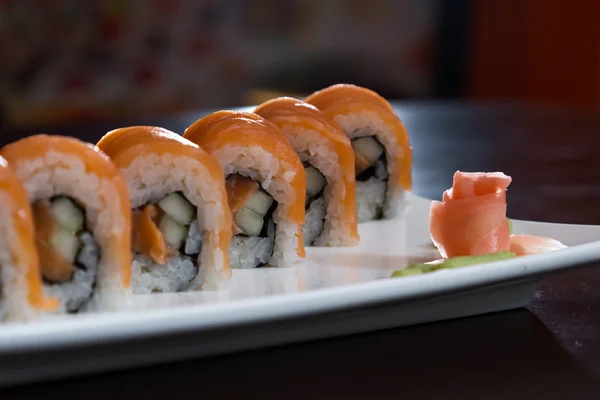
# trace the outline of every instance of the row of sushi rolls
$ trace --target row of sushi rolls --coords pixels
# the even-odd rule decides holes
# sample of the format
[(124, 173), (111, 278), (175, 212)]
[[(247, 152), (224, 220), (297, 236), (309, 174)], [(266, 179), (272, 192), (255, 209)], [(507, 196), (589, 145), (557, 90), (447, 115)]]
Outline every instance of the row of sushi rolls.
[[(253, 112), (217, 111), (198, 120), (180, 134), (155, 126), (130, 126), (107, 132), (96, 145), (61, 135), (35, 134), (0, 148), (0, 316), (2, 321), (34, 321), (46, 316), (117, 309), (123, 297), (145, 294), (219, 289), (232, 275), (232, 268), (291, 267), (306, 256), (307, 246), (343, 247), (359, 244), (358, 224), (370, 220), (402, 218), (406, 195), (412, 188), (412, 151), (406, 128), (388, 101), (370, 89), (340, 83), (316, 92), (302, 100), (289, 97), (274, 98), (258, 106)], [(452, 188), (444, 192), (442, 202), (431, 202), (430, 235), (442, 259), (397, 270), (392, 276), (414, 275), (452, 267), (525, 255), (565, 247), (554, 239), (512, 234), (506, 214), (506, 190), (512, 179), (502, 173), (468, 173), (457, 171)]]

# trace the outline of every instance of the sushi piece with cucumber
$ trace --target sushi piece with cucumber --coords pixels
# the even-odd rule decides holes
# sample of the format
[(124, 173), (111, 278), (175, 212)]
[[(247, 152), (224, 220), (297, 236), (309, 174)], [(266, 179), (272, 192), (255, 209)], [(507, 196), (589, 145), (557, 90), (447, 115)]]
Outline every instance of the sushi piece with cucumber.
[(74, 313), (118, 309), (130, 292), (131, 260), (129, 252), (131, 232), (129, 201), (126, 184), (115, 165), (96, 147), (69, 137), (46, 135), (35, 135), (4, 146), (0, 153), (8, 162), (27, 190), (28, 204), (32, 211), (35, 251), (39, 261), (40, 278), (44, 295), (57, 301), (54, 313)]
[(98, 142), (98, 146), (108, 154), (124, 176), (129, 190), (132, 212), (132, 285), (134, 294), (160, 293), (218, 289), (222, 283), (231, 277), (228, 250), (232, 235), (232, 217), (228, 204), (223, 171), (215, 159), (195, 144), (170, 131), (158, 127), (142, 126), (133, 126), (110, 131)]
[(232, 268), (254, 268), (267, 265), (284, 267), (293, 265), (305, 255), (302, 226), (305, 219), (306, 175), (302, 162), (283, 134), (277, 127), (256, 114), (243, 112), (219, 111), (197, 121), (185, 131), (184, 137), (199, 145), (210, 153), (218, 160), (225, 174), (230, 209), (233, 215), (233, 237), (228, 251)]
[(274, 250), (275, 229), (273, 219), (273, 212), (277, 205), (272, 196), (260, 187), (259, 183), (237, 172), (228, 176), (226, 183), (230, 206), (234, 222), (233, 229), (234, 235), (230, 249), (230, 257), (233, 268), (251, 268), (266, 265)]
[(371, 90), (354, 85), (337, 84), (316, 92), (307, 97), (306, 102), (315, 106), (340, 126), (351, 141), (355, 156), (356, 191), (357, 213), (359, 222), (381, 219), (395, 218), (401, 214), (406, 205), (405, 194), (412, 190), (412, 150), (406, 129), (389, 102)]
[(58, 307), (58, 300), (44, 294), (43, 285), (38, 253), (35, 242), (35, 233), (33, 217), (26, 190), (14, 172), (10, 169), (6, 160), (0, 156), (0, 321), (26, 321), (39, 319), (45, 312), (55, 312)]
[(356, 246), (359, 241), (356, 206), (356, 185), (354, 151), (350, 141), (338, 125), (315, 107), (300, 100), (287, 97), (281, 97), (265, 102), (254, 111), (279, 127), (303, 162), (306, 178), (306, 199), (305, 204), (306, 220), (303, 226), (305, 246)]

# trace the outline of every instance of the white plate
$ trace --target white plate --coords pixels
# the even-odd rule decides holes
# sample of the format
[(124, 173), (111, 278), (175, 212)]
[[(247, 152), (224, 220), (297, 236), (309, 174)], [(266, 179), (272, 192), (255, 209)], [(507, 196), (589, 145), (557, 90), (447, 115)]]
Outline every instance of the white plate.
[(388, 279), (392, 271), (417, 261), (429, 261), (440, 257), (432, 246), (428, 232), (429, 200), (410, 195), (408, 199), (410, 204), (403, 219), (360, 224), (361, 243), (356, 248), (309, 248), (307, 259), (295, 268), (267, 268), (252, 270), (235, 270), (232, 279), (224, 291), (136, 296), (132, 305), (120, 312), (91, 315), (70, 316), (61, 320), (0, 327), (0, 385), (19, 383), (165, 362), (254, 348), (447, 319), (521, 307), (530, 303), (538, 279), (550, 273), (599, 261), (600, 255), (600, 226), (569, 225), (514, 221), (514, 232), (553, 237), (572, 247), (554, 252), (406, 278)]

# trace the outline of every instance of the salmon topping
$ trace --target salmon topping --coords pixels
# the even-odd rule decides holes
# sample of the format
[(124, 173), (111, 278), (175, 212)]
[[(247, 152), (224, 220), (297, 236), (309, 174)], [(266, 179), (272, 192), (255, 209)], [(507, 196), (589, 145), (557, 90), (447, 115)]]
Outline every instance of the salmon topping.
[(152, 204), (147, 204), (140, 210), (134, 210), (132, 214), (133, 219), (132, 230), (132, 247), (134, 251), (147, 255), (156, 263), (163, 264), (167, 262), (167, 258), (170, 253), (163, 236), (157, 225), (160, 211), (156, 205)]
[(42, 200), (35, 202), (32, 206), (36, 230), (36, 235), (35, 240), (40, 260), (42, 260), (41, 271), (44, 278), (53, 282), (65, 282), (71, 279), (76, 267), (63, 258), (50, 244), (50, 239), (55, 229), (57, 229), (56, 223), (48, 200)]

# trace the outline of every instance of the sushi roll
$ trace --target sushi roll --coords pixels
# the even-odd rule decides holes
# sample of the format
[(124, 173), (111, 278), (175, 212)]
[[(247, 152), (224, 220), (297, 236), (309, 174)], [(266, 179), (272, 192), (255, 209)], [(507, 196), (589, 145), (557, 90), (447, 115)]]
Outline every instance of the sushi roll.
[(46, 295), (58, 299), (57, 313), (73, 313), (117, 308), (129, 293), (131, 261), (129, 250), (131, 232), (129, 199), (125, 182), (110, 159), (96, 147), (73, 138), (40, 134), (28, 137), (7, 145), (0, 151), (24, 186), (32, 211), (35, 230), (35, 246), (39, 259), (43, 290)]
[(203, 289), (217, 289), (221, 282), (231, 277), (228, 250), (232, 235), (232, 217), (228, 205), (223, 171), (215, 158), (195, 144), (170, 131), (158, 127), (134, 126), (110, 131), (96, 144), (112, 158), (127, 182), (132, 210), (132, 258), (132, 284), (134, 293), (139, 294), (155, 292), (176, 292)]
[(353, 246), (359, 243), (356, 212), (356, 187), (354, 153), (350, 141), (339, 126), (315, 107), (302, 101), (287, 97), (281, 97), (263, 103), (254, 112), (276, 125), (285, 135), (303, 163), (307, 181), (306, 185), (305, 222), (303, 226), (304, 242), (305, 246)]
[(4, 158), (0, 157), (0, 321), (24, 321), (38, 318), (45, 312), (54, 312), (58, 307), (58, 300), (44, 295), (40, 270), (38, 253), (36, 249), (33, 217), (25, 189)]
[(302, 227), (305, 217), (306, 175), (301, 161), (281, 131), (275, 126), (256, 114), (239, 112), (219, 111), (197, 121), (185, 131), (184, 137), (201, 146), (218, 160), (225, 173), (229, 204), (234, 220), (234, 234), (229, 250), (231, 268), (255, 268), (266, 264), (283, 267), (292, 265), (305, 255)]
[(355, 161), (357, 188), (357, 214), (359, 223), (383, 218), (393, 218), (400, 214), (405, 205), (405, 192), (412, 190), (412, 151), (407, 132), (403, 124), (389, 103), (373, 91), (357, 86), (345, 84), (337, 84), (314, 93), (304, 100), (315, 106), (337, 123), (351, 140), (355, 155)]

